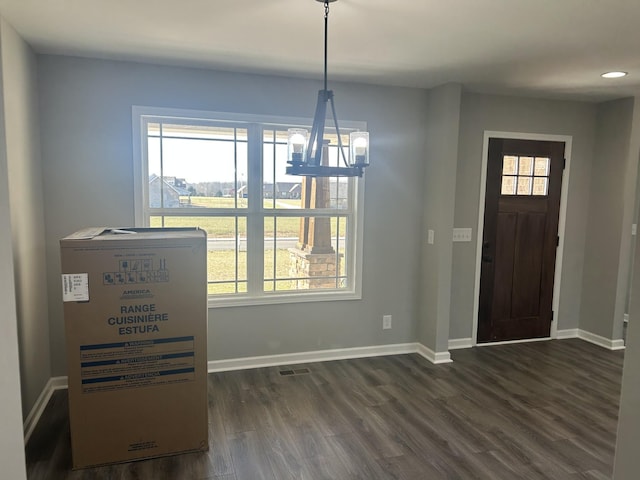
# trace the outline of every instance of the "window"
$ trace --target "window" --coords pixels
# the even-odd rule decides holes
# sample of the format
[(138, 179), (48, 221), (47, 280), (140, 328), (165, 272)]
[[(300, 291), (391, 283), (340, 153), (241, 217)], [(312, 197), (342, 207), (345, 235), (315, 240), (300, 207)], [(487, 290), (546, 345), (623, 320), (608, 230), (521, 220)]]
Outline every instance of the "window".
[(536, 196), (544, 196), (548, 195), (548, 187), (550, 171), (550, 159), (546, 157), (536, 157), (524, 156), (504, 155), (503, 160), (501, 195)]
[[(287, 175), (287, 129), (293, 127), (311, 127), (306, 120), (208, 113), (134, 107), (134, 137), (141, 139), (136, 154), (136, 221), (140, 226), (163, 227), (198, 226), (207, 232), (208, 291), (211, 306), (221, 305), (359, 298), (361, 261), (359, 244), (362, 219), (362, 179), (333, 177), (314, 179)], [(325, 150), (325, 161), (330, 165), (338, 165), (337, 135), (328, 128), (325, 137), (330, 142)], [(365, 124), (344, 121), (341, 125), (342, 141), (348, 149), (349, 132), (356, 128), (365, 129)]]

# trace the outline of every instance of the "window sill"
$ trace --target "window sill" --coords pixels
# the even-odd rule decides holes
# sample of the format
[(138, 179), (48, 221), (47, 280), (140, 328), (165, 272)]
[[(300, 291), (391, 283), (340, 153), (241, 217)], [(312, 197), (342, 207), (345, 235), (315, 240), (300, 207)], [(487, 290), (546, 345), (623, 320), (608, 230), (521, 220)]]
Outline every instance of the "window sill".
[(316, 302), (335, 301), (345, 301), (362, 300), (362, 295), (357, 292), (350, 291), (348, 292), (333, 292), (308, 294), (304, 293), (280, 294), (271, 295), (267, 294), (260, 296), (244, 296), (240, 295), (232, 297), (216, 296), (208, 296), (208, 309), (231, 307), (252, 306), (265, 305), (290, 304)]

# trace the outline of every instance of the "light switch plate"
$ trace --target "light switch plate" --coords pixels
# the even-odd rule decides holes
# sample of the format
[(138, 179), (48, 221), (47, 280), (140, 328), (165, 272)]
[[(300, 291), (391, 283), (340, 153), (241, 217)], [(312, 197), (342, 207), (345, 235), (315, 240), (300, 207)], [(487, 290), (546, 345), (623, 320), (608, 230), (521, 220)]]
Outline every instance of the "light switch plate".
[(428, 231), (428, 244), (434, 244), (434, 238), (435, 234), (434, 230), (430, 229)]
[(470, 242), (472, 239), (472, 228), (453, 228), (453, 242)]

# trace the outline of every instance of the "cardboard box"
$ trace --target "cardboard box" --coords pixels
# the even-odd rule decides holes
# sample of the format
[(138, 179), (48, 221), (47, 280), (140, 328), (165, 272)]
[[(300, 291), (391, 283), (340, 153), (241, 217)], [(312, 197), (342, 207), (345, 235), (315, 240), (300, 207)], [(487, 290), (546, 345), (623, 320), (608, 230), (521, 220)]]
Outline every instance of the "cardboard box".
[(73, 469), (208, 449), (207, 347), (207, 314), (206, 233), (198, 229), (115, 229), (93, 228), (80, 231), (61, 240), (62, 280), (68, 368), (69, 404)]

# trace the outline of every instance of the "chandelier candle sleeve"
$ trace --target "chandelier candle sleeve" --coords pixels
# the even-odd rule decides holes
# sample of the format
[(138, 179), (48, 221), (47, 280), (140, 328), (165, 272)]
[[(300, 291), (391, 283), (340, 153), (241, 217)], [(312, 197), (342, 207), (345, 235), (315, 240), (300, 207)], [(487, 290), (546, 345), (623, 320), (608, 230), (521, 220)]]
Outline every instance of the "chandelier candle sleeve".
[(350, 132), (350, 151), (351, 165), (365, 167), (369, 165), (369, 132)]

